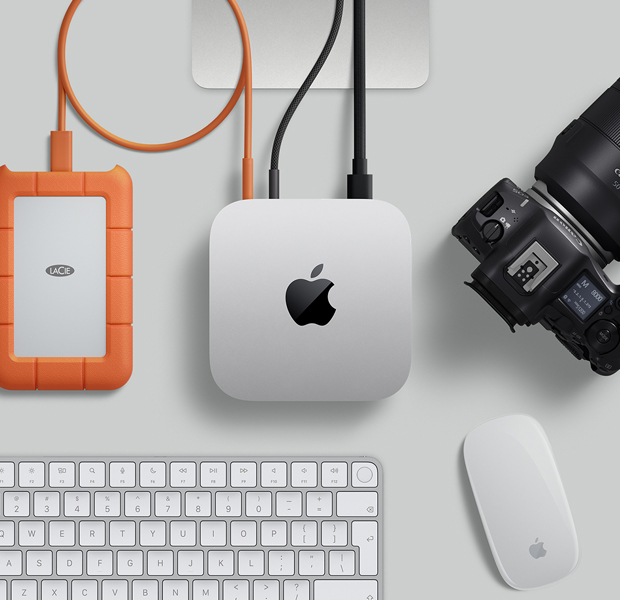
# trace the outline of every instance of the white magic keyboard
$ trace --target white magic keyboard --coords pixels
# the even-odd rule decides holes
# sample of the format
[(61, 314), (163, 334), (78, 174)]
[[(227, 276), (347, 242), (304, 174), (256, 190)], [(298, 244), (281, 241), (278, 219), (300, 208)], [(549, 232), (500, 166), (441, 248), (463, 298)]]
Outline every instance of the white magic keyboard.
[(131, 458), (0, 458), (0, 600), (382, 600), (382, 470), (377, 460), (366, 458)]

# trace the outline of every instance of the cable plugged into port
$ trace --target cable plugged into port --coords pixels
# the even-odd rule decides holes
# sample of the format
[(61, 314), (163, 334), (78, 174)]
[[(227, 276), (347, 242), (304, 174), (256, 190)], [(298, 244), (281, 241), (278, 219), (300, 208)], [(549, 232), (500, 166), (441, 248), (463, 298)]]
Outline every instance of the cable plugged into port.
[(344, 9), (344, 0), (337, 0), (334, 18), (331, 30), (325, 45), (320, 55), (312, 69), (293, 99), (281, 121), (274, 140), (272, 149), (271, 166), (269, 173), (269, 199), (280, 199), (280, 184), (279, 161), (281, 148), (285, 133), (292, 118), (303, 99), (309, 90), (325, 64), (332, 50), (339, 33), (341, 23)]
[(366, 156), (366, 36), (365, 13), (365, 0), (355, 0), (354, 5), (354, 147), (353, 172), (347, 177), (347, 198), (352, 199), (373, 199), (373, 177), (368, 172), (368, 162)]

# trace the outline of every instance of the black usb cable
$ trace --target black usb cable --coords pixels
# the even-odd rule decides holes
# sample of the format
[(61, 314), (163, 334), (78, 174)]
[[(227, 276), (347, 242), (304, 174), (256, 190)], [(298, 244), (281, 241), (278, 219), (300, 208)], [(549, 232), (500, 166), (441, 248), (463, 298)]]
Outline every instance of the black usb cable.
[(368, 163), (366, 155), (366, 49), (365, 0), (354, 0), (354, 153), (352, 174), (348, 175), (347, 182), (347, 199), (373, 199), (373, 177), (368, 172)]
[(344, 0), (337, 0), (334, 19), (330, 33), (326, 43), (317, 61), (288, 108), (281, 122), (275, 137), (272, 150), (271, 164), (271, 168), (269, 172), (269, 199), (277, 199), (280, 197), (279, 182), (279, 159), (282, 142), (288, 126), (295, 112), (317, 77), (330, 54), (338, 35), (342, 20), (344, 5)]
[[(368, 172), (366, 153), (366, 63), (365, 0), (354, 0), (354, 153), (352, 174), (347, 177), (347, 199), (373, 199), (373, 177)], [(327, 41), (319, 58), (285, 113), (274, 140), (269, 175), (269, 199), (276, 199), (280, 198), (280, 183), (279, 160), (282, 143), (287, 128), (295, 112), (321, 70), (330, 54), (338, 35), (343, 15), (344, 0), (337, 0), (334, 21)]]

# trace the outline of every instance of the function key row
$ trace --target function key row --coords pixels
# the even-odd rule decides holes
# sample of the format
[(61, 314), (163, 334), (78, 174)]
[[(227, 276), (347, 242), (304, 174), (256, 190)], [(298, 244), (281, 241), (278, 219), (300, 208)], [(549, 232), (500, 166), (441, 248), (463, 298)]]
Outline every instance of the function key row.
[(228, 486), (238, 488), (284, 488), (288, 486), (299, 488), (345, 488), (350, 485), (356, 488), (376, 488), (378, 484), (378, 474), (376, 464), (368, 462), (353, 463), (350, 470), (347, 462), (293, 462), (289, 465), (285, 462), (231, 462), (229, 468), (226, 462), (203, 462), (199, 464), (192, 462), (111, 462), (93, 462), (51, 462), (47, 465), (43, 462), (20, 462), (16, 465), (12, 462), (0, 462), (0, 488), (42, 488), (46, 486), (53, 488), (108, 488), (162, 488), (167, 486), (175, 488), (223, 488)]

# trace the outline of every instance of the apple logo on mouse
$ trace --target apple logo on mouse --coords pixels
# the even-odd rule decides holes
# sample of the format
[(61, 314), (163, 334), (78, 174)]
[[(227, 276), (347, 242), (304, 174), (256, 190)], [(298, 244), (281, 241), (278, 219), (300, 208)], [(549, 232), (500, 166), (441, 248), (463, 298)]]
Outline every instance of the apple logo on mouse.
[(540, 538), (536, 538), (535, 543), (530, 546), (529, 551), (531, 555), (534, 559), (538, 559), (546, 556), (547, 551), (544, 547), (544, 543), (537, 540)]
[(286, 303), (288, 311), (297, 325), (302, 326), (313, 324), (324, 326), (328, 324), (337, 310), (329, 302), (328, 295), (334, 283), (326, 279), (316, 279), (321, 273), (323, 269), (323, 263), (314, 268), (311, 274), (311, 280), (297, 279), (290, 284), (286, 291)]

